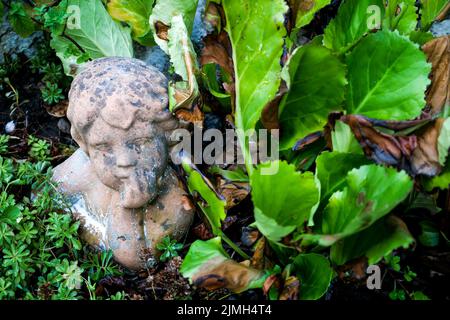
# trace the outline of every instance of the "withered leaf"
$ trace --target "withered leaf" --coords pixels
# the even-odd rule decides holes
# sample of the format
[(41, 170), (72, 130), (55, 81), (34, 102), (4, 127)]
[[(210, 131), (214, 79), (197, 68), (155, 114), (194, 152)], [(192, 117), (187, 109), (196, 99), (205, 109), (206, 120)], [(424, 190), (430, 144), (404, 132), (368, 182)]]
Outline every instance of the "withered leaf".
[(218, 188), (218, 192), (223, 195), (226, 200), (226, 209), (230, 209), (238, 204), (247, 197), (250, 191), (249, 182), (236, 182), (226, 181), (225, 179), (219, 178)]
[(245, 266), (244, 264), (238, 263), (230, 259), (225, 260), (216, 258), (209, 261), (209, 268), (198, 274), (193, 277), (193, 284), (208, 290), (214, 290), (220, 288), (226, 288), (234, 292), (241, 292), (247, 289), (249, 283), (262, 277), (264, 272)]
[(204, 118), (204, 114), (197, 105), (195, 105), (192, 110), (190, 110), (182, 108), (176, 110), (175, 113), (178, 119), (189, 122), (194, 123), (194, 124), (200, 126), (198, 127), (202, 127), (203, 122)]
[(374, 128), (374, 125), (371, 120), (365, 117), (354, 115), (348, 115), (341, 117), (341, 121), (349, 125), (358, 141), (362, 147), (365, 154), (375, 162), (390, 165), (396, 166), (408, 169), (407, 159), (411, 157), (413, 151), (417, 145), (416, 136), (402, 136), (386, 134)]
[(204, 47), (202, 51), (200, 59), (201, 65), (205, 65), (211, 63), (217, 64), (223, 68), (228, 74), (228, 75), (233, 77), (234, 71), (233, 62), (231, 58), (230, 53), (227, 49), (227, 42), (230, 42), (226, 37), (226, 33), (222, 31), (219, 35), (211, 34), (204, 38)]
[(428, 176), (433, 176), (437, 175), (441, 172), (442, 168), (439, 162), (438, 143), (438, 138), (445, 119), (439, 118), (428, 125), (417, 134), (417, 147), (415, 148), (411, 158), (411, 163), (413, 171), (418, 174), (422, 174)]
[(294, 276), (290, 276), (285, 280), (283, 289), (279, 297), (279, 300), (298, 300), (299, 289), (300, 287), (300, 282), (298, 278)]
[(428, 60), (432, 65), (432, 82), (427, 93), (427, 102), (431, 107), (432, 114), (437, 114), (441, 112), (445, 106), (449, 104), (450, 100), (450, 36), (445, 36), (431, 40), (421, 47), (429, 59)]
[(269, 102), (264, 108), (261, 114), (261, 122), (266, 129), (271, 130), (280, 128), (279, 119), (279, 106), (283, 98), (288, 91), (287, 84), (283, 81), (282, 82), (279, 89), (274, 99)]
[(66, 100), (54, 105), (46, 105), (45, 108), (47, 112), (51, 115), (55, 117), (61, 118), (66, 116), (68, 106), (69, 102), (68, 100)]

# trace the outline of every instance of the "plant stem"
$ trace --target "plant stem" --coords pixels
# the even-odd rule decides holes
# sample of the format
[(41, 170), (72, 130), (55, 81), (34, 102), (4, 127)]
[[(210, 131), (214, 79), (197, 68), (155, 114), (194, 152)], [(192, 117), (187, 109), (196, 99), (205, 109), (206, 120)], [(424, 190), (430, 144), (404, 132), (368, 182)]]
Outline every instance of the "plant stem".
[(224, 241), (236, 252), (242, 257), (247, 260), (250, 259), (250, 256), (249, 256), (244, 252), (232, 241), (222, 232), (219, 233), (221, 234), (219, 234)]

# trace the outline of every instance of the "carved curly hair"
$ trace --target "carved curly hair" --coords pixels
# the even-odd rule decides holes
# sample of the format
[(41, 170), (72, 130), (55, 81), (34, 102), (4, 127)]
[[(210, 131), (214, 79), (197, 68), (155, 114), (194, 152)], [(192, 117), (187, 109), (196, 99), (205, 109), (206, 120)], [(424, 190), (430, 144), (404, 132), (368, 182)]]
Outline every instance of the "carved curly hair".
[[(127, 130), (135, 121), (153, 122), (163, 129), (167, 139), (174, 129), (178, 128), (178, 120), (168, 111), (167, 78), (155, 68), (147, 65), (142, 61), (133, 58), (111, 57), (98, 59), (86, 64), (73, 81), (69, 94), (69, 106), (67, 112), (67, 116), (72, 125), (71, 132), (73, 138), (86, 152), (85, 142), (83, 137), (97, 119), (101, 118), (111, 126)], [(116, 112), (119, 107), (121, 112)]]

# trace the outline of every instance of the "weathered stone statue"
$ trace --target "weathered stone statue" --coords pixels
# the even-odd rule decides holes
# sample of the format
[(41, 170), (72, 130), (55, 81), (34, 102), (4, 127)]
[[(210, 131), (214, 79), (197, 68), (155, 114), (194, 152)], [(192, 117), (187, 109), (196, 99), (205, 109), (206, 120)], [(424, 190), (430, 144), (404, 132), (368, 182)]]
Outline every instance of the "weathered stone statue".
[(179, 239), (184, 236), (190, 225), (193, 215), (192, 206), (181, 183), (168, 163), (170, 134), (178, 126), (178, 122), (167, 109), (168, 102), (166, 79), (159, 71), (136, 59), (122, 58), (104, 58), (90, 62), (74, 80), (69, 95), (69, 104), (67, 116), (72, 125), (71, 134), (80, 147), (70, 158), (55, 168), (53, 178), (58, 184), (61, 191), (68, 197), (72, 212), (81, 222), (82, 236), (87, 242), (102, 249), (112, 249), (116, 260), (123, 265), (134, 270), (144, 267), (157, 253), (155, 246), (166, 235)]

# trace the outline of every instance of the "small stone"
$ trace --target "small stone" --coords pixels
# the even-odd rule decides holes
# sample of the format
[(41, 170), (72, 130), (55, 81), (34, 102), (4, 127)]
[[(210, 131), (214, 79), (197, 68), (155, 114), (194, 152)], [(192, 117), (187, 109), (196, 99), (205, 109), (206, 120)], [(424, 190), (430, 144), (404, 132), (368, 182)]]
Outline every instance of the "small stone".
[(60, 118), (58, 121), (57, 126), (61, 132), (66, 133), (70, 133), (70, 130), (71, 126), (69, 122), (64, 118)]
[(12, 133), (15, 130), (16, 126), (14, 121), (9, 121), (5, 126), (5, 132), (8, 134)]

